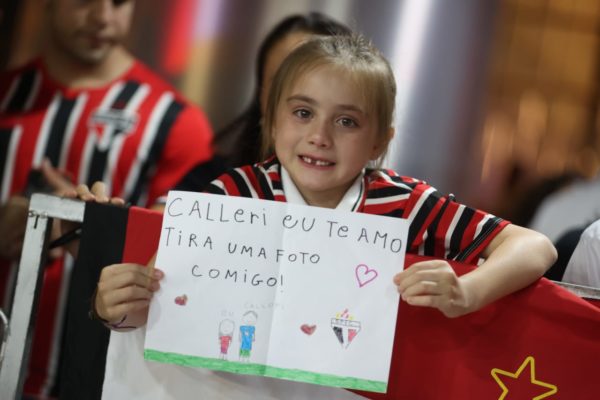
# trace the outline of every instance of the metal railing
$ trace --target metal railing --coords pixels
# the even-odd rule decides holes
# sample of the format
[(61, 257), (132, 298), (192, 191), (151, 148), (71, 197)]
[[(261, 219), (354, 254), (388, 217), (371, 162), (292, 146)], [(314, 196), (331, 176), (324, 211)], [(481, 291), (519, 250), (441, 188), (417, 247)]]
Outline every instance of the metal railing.
[(14, 298), (9, 316), (8, 327), (5, 331), (4, 358), (0, 365), (0, 387), (2, 391), (2, 399), (20, 399), (22, 395), (24, 380), (26, 376), (29, 357), (43, 274), (43, 267), (46, 256), (51, 224), (54, 218), (82, 223), (84, 212), (85, 204), (80, 201), (42, 194), (34, 194), (31, 198), (26, 230), (17, 276)]

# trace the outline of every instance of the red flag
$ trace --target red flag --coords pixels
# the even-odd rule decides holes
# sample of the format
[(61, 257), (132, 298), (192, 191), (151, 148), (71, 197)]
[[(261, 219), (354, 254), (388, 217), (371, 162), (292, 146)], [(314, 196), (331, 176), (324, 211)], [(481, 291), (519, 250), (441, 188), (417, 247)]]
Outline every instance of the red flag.
[[(477, 312), (460, 318), (448, 319), (436, 310), (413, 307), (401, 302), (398, 319), (387, 395), (364, 394), (373, 399), (542, 399), (546, 398), (591, 399), (600, 391), (600, 383), (596, 378), (595, 366), (600, 356), (600, 311), (589, 303), (545, 279), (541, 280), (527, 288), (504, 298)], [(473, 267), (451, 262), (454, 269), (461, 275)], [(408, 254), (405, 264), (409, 265), (423, 258)]]
[[(527, 288), (508, 296), (477, 312), (455, 319), (448, 319), (435, 309), (412, 307), (401, 301), (397, 323), (388, 390), (386, 394), (359, 392), (363, 396), (373, 399), (484, 399), (593, 399), (600, 391), (600, 382), (597, 378), (597, 368), (600, 358), (600, 309), (544, 278)], [(161, 215), (142, 209), (130, 208), (123, 262), (146, 263), (156, 250), (160, 231)], [(459, 275), (471, 270), (473, 266), (450, 262)], [(406, 259), (407, 266), (425, 258), (407, 254)]]

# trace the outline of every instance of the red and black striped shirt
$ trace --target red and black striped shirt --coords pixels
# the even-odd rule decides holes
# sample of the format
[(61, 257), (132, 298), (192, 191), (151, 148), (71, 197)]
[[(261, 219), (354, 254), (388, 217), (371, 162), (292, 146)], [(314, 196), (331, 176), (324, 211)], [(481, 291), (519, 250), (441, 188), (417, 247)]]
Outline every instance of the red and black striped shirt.
[(188, 103), (167, 84), (138, 61), (123, 76), (102, 87), (90, 89), (76, 90), (62, 86), (50, 77), (41, 61), (37, 60), (24, 67), (0, 77), (0, 203), (4, 202), (12, 195), (21, 193), (26, 189), (29, 170), (39, 168), (44, 158), (48, 158), (53, 166), (66, 172), (74, 182), (90, 184), (99, 180), (105, 181), (109, 194), (124, 198), (133, 204), (144, 206), (152, 205), (158, 196), (169, 190), (195, 165), (208, 161), (212, 156), (212, 133), (209, 123), (200, 109)]
[[(356, 211), (371, 214), (409, 219), (409, 230), (407, 251), (411, 253), (473, 263), (477, 262), (480, 254), (490, 242), (509, 222), (479, 210), (468, 207), (454, 201), (453, 196), (445, 196), (423, 181), (399, 175), (390, 170), (377, 170), (367, 169), (363, 177), (361, 194)], [(211, 183), (205, 190), (210, 193), (255, 198), (285, 202), (286, 199), (281, 179), (281, 164), (274, 158), (261, 163), (230, 170)]]

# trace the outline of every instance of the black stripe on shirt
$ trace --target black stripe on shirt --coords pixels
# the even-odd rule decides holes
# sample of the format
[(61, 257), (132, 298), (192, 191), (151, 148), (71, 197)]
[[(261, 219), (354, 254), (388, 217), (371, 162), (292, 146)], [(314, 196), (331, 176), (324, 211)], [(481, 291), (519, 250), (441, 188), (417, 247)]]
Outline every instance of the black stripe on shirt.
[(121, 110), (125, 109), (127, 105), (131, 100), (139, 88), (141, 84), (135, 81), (127, 81), (122, 89), (118, 95), (113, 102), (110, 108), (112, 109)]
[(380, 214), (382, 215), (397, 218), (402, 218), (404, 213), (404, 208), (396, 208), (386, 213)]
[(259, 186), (263, 193), (264, 199), (269, 200), (274, 200), (274, 195), (271, 187), (270, 186), (265, 174), (261, 171), (259, 167), (253, 165), (252, 170), (258, 181)]
[(183, 104), (179, 102), (173, 101), (168, 107), (160, 123), (155, 137), (149, 153), (141, 168), (129, 200), (133, 204), (137, 204), (140, 200), (143, 192), (147, 191), (150, 181), (150, 175), (157, 164), (166, 142), (168, 136), (174, 123), (181, 112), (184, 108)]
[(102, 151), (97, 148), (94, 148), (90, 163), (89, 169), (89, 173), (87, 183), (90, 187), (94, 182), (103, 180), (108, 157), (108, 150)]
[[(281, 179), (282, 173), (281, 168), (282, 168), (281, 164), (277, 164), (276, 166), (277, 178), (279, 179), (273, 179), (269, 176), (273, 190), (273, 191), (277, 190), (283, 192), (283, 184)], [(269, 163), (265, 163), (263, 166), (267, 172), (268, 174), (268, 172), (274, 164), (276, 159), (274, 157)]]
[(246, 182), (241, 175), (239, 171), (234, 169), (230, 171), (229, 175), (233, 180), (239, 192), (241, 197), (246, 197), (250, 198), (253, 197), (249, 186)]
[(417, 235), (422, 227), (423, 227), (433, 208), (437, 203), (439, 199), (438, 192), (434, 191), (428, 194), (425, 192), (423, 192), (422, 196), (428, 196), (425, 200), (421, 205), (414, 219), (410, 224), (408, 238), (408, 249), (412, 247)]
[(203, 192), (213, 194), (224, 195), (226, 194), (225, 190), (218, 186), (213, 183), (211, 183), (205, 187), (203, 191)]
[(479, 235), (472, 241), (470, 245), (457, 255), (456, 260), (459, 261), (465, 261), (472, 254), (500, 223), (501, 219), (497, 217), (489, 219), (484, 225)]
[(63, 145), (64, 137), (66, 133), (68, 121), (76, 103), (76, 99), (66, 99), (61, 97), (58, 108), (51, 125), (50, 130), (46, 144), (45, 155), (51, 162), (52, 165), (56, 166), (58, 165), (61, 152)]
[(370, 199), (387, 198), (401, 195), (403, 191), (408, 194), (411, 191), (407, 190), (403, 190), (403, 188), (396, 186), (386, 186), (388, 187), (383, 187), (372, 190), (368, 192), (367, 198)]
[(449, 203), (453, 201), (453, 196), (451, 195), (446, 198), (440, 210), (434, 220), (427, 229), (428, 234), (424, 244), (425, 246), (425, 254), (431, 255), (435, 255), (436, 232), (441, 219)]
[[(88, 170), (89, 171), (87, 183), (90, 187), (94, 182), (104, 180), (104, 175), (108, 159), (108, 155), (114, 138), (120, 134), (124, 134), (122, 130), (105, 130), (102, 134), (111, 134), (113, 137), (98, 139), (101, 140), (108, 140), (109, 145), (104, 149), (100, 149), (96, 145), (93, 151)], [(123, 110), (131, 100), (141, 85), (133, 81), (127, 81), (117, 96), (110, 107), (110, 109)]]
[(37, 73), (35, 69), (31, 69), (24, 72), (21, 76), (20, 80), (16, 89), (6, 108), (6, 112), (13, 112), (22, 111), (25, 107), (28, 98), (32, 90), (35, 79), (36, 73)]
[(464, 207), (462, 214), (451, 235), (450, 244), (450, 251), (448, 255), (448, 259), (454, 259), (459, 255), (461, 243), (463, 237), (466, 230), (475, 214), (474, 210), (468, 207)]
[(271, 180), (272, 184), (273, 190), (278, 190), (283, 192), (283, 185), (281, 180)]

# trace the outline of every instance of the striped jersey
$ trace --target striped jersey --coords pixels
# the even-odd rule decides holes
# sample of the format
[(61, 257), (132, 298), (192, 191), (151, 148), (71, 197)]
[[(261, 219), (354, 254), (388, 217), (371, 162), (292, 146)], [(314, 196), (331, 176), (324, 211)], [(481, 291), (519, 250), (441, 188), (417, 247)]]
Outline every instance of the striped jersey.
[[(407, 252), (416, 254), (472, 263), (476, 263), (481, 253), (489, 243), (509, 222), (479, 210), (471, 208), (454, 201), (453, 196), (445, 196), (423, 181), (399, 175), (390, 170), (377, 170), (367, 169), (362, 178), (360, 194), (355, 208), (356, 212), (409, 219), (409, 227)], [(230, 170), (211, 183), (205, 190), (210, 193), (263, 199), (283, 202), (287, 202), (281, 177), (281, 164), (273, 158), (262, 163)]]
[(169, 190), (194, 166), (211, 158), (212, 131), (206, 118), (200, 110), (186, 102), (172, 88), (137, 61), (123, 76), (102, 87), (90, 89), (76, 90), (65, 87), (51, 79), (40, 59), (0, 77), (0, 203), (4, 202), (12, 195), (22, 193), (26, 189), (29, 171), (40, 166), (44, 158), (48, 158), (53, 166), (65, 172), (74, 182), (90, 184), (99, 180), (104, 181), (110, 195), (121, 197), (134, 204), (142, 206), (152, 205), (158, 196)]
[[(38, 169), (45, 157), (74, 182), (91, 184), (99, 179), (105, 182), (109, 195), (121, 197), (133, 204), (148, 206), (154, 204), (157, 197), (176, 185), (188, 171), (212, 159), (212, 131), (206, 118), (200, 109), (188, 103), (167, 84), (137, 60), (124, 75), (104, 86), (90, 89), (71, 89), (56, 82), (48, 74), (42, 60), (37, 60), (19, 69), (0, 75), (0, 204), (5, 203), (9, 197), (29, 192), (33, 170)], [(53, 386), (57, 370), (66, 294), (70, 274), (68, 265), (57, 260), (46, 266), (25, 392), (29, 394), (48, 394)], [(14, 279), (14, 272), (0, 261), (0, 295), (3, 291), (5, 283)], [(8, 290), (4, 301), (11, 296)]]

